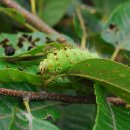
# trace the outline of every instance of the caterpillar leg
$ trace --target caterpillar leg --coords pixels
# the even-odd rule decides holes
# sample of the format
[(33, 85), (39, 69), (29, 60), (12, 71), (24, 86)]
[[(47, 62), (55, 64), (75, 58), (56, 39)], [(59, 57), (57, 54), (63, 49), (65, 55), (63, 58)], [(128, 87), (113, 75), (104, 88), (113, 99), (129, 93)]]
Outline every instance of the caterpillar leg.
[(24, 98), (23, 99), (23, 103), (28, 113), (32, 113), (31, 112), (29, 104), (29, 99), (30, 98), (26, 97)]

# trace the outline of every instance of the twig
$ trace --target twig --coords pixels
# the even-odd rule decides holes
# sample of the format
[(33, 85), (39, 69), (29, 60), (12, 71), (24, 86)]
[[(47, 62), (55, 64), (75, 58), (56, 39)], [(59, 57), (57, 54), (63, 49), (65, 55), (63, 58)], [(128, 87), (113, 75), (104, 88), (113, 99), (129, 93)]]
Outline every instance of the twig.
[(83, 17), (82, 16), (81, 11), (79, 6), (76, 6), (76, 12), (80, 23), (81, 29), (82, 27), (83, 35), (81, 41), (81, 48), (85, 49), (86, 48), (86, 44), (87, 36), (86, 29)]
[(123, 99), (116, 97), (109, 97), (108, 96), (107, 101), (115, 105), (126, 105), (126, 103)]
[(126, 38), (121, 41), (120, 40), (120, 44), (119, 42), (114, 52), (111, 57), (112, 60), (115, 60), (120, 51), (123, 47), (124, 46), (128, 44), (126, 41), (130, 38), (130, 34), (129, 34), (125, 37)]
[(23, 103), (28, 113), (31, 113), (31, 110), (29, 104), (29, 100), (25, 98), (25, 100), (23, 97)]
[(36, 14), (36, 1), (34, 0), (30, 0), (31, 6), (31, 10), (34, 15)]
[(0, 0), (0, 4), (1, 3), (7, 6), (8, 7), (13, 8), (20, 12), (25, 18), (28, 23), (29, 24), (36, 28), (37, 29), (42, 32), (44, 32), (48, 34), (52, 34), (59, 35), (59, 39), (61, 38), (60, 42), (61, 40), (61, 42), (66, 41), (64, 37), (58, 32), (50, 27), (43, 21), (40, 19), (35, 15), (34, 15), (22, 7), (17, 3), (15, 1), (9, 0)]
[(41, 58), (45, 55), (43, 54), (38, 54), (34, 56), (29, 55), (31, 56), (26, 55), (18, 57), (4, 57), (0, 58), (1, 59), (9, 62), (13, 62), (24, 61), (35, 60), (39, 58)]
[[(0, 95), (3, 95), (16, 97), (24, 99), (28, 99), (29, 101), (34, 100), (45, 100), (58, 101), (66, 103), (79, 103), (86, 104), (84, 103), (90, 104), (94, 104), (96, 103), (95, 98), (95, 96), (94, 95), (80, 96), (73, 96), (60, 94), (45, 92), (46, 91), (36, 92), (31, 92), (18, 90), (14, 90), (10, 89), (0, 88)], [(123, 99), (116, 97), (107, 97), (107, 99), (106, 97), (107, 101), (115, 105), (126, 105), (126, 103)]]
[(96, 9), (92, 6), (86, 5), (87, 4), (82, 4), (80, 5), (81, 9), (83, 9), (88, 10), (91, 14), (95, 14), (98, 10)]
[(111, 60), (115, 60), (121, 49), (121, 47), (120, 46), (116, 47), (116, 48), (114, 52), (111, 57)]
[(0, 88), (0, 94), (2, 95), (11, 96), (18, 97), (24, 99), (27, 97), (30, 100), (45, 100), (58, 101), (66, 103), (91, 103), (91, 104), (95, 103), (95, 99), (94, 95), (92, 98), (92, 95), (86, 96), (72, 96), (59, 94), (53, 93), (49, 93), (44, 91), (40, 92), (30, 92), (18, 90), (14, 90), (10, 89)]
[(38, 31), (38, 30), (29, 24), (28, 23), (24, 23), (24, 25), (22, 26), (24, 26), (30, 30), (30, 31), (34, 32)]

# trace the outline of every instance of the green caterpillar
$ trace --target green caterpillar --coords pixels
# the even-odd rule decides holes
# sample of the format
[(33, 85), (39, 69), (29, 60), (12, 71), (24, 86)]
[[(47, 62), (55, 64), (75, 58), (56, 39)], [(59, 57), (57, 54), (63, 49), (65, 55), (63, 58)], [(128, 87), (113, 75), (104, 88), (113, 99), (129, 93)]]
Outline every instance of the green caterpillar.
[(87, 50), (81, 50), (77, 48), (75, 49), (73, 49), (65, 47), (65, 48), (59, 50), (55, 50), (51, 53), (48, 53), (47, 58), (48, 59), (44, 59), (41, 63), (40, 61), (40, 65), (39, 68), (42, 74), (45, 73), (47, 74), (48, 73), (54, 74), (61, 73), (65, 71), (74, 64), (87, 59), (95, 58), (99, 58), (98, 54), (96, 53), (92, 53)]

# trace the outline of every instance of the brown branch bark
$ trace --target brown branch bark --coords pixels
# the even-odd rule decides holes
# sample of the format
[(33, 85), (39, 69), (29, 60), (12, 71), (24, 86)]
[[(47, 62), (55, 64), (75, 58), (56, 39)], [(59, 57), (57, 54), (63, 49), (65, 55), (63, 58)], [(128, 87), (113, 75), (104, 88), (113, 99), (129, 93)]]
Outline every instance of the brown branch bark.
[[(95, 98), (95, 96), (94, 95), (80, 96), (73, 96), (60, 94), (45, 92), (46, 91), (38, 92), (31, 92), (18, 90), (14, 90), (10, 89), (0, 88), (0, 95), (10, 96), (17, 97), (22, 99), (26, 99), (25, 98), (29, 100), (29, 101), (34, 100), (45, 100), (58, 101), (66, 103), (74, 103), (87, 104), (85, 103), (90, 104), (94, 104), (96, 103)], [(107, 99), (106, 97), (107, 101), (115, 105), (126, 105), (126, 102), (124, 100), (117, 97), (107, 97)]]
[(10, 89), (0, 88), (0, 95), (10, 96), (17, 97), (24, 99), (26, 98), (31, 101), (32, 100), (45, 100), (58, 101), (66, 103), (86, 103), (91, 104), (95, 103), (95, 97), (91, 95), (87, 96), (72, 96), (60, 94), (53, 93), (49, 93), (44, 91), (40, 92), (31, 92), (18, 90), (14, 90)]
[(8, 7), (13, 8), (20, 12), (25, 18), (29, 24), (30, 24), (36, 28), (40, 31), (44, 32), (48, 34), (59, 34), (59, 33), (50, 27), (36, 16), (26, 10), (25, 9), (15, 2), (11, 0), (0, 0), (0, 3), (2, 3), (6, 5)]
[(115, 105), (126, 105), (126, 103), (123, 99), (116, 97), (109, 97), (108, 96), (107, 101)]
[(42, 32), (44, 32), (48, 34), (54, 34), (59, 35), (59, 41), (61, 42), (65, 41), (65, 38), (58, 32), (52, 28), (48, 26), (45, 22), (40, 19), (35, 15), (34, 15), (19, 5), (19, 4), (12, 0), (0, 0), (0, 4), (1, 3), (7, 6), (8, 7), (13, 8), (20, 12), (25, 18), (27, 22), (28, 23), (37, 29)]

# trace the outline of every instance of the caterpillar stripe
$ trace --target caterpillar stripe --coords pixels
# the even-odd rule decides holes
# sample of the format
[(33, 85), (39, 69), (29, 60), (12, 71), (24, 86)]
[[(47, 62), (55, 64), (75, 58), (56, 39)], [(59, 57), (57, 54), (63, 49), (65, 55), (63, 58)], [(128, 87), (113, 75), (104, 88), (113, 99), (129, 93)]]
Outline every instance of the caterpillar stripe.
[(45, 73), (49, 73), (53, 74), (60, 73), (67, 70), (70, 67), (74, 64), (87, 59), (95, 58), (99, 58), (98, 54), (96, 53), (91, 53), (90, 51), (86, 50), (81, 50), (77, 48), (76, 49), (64, 48), (63, 49), (57, 50), (56, 50), (53, 52), (48, 54), (47, 57), (47, 58), (40, 62), (40, 64), (39, 68), (42, 74)]

